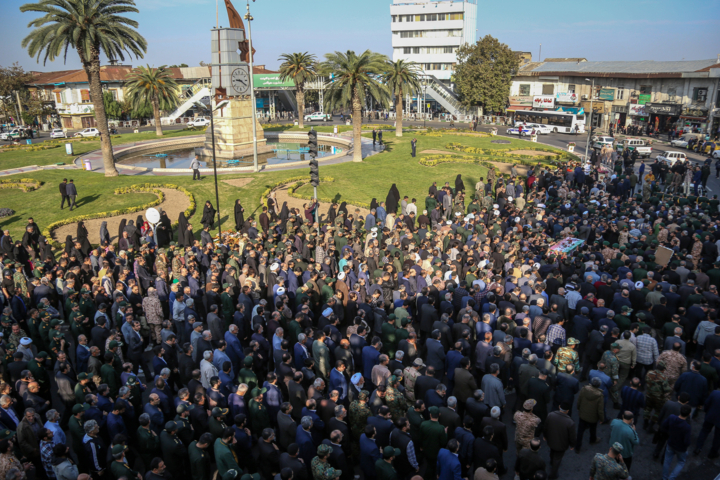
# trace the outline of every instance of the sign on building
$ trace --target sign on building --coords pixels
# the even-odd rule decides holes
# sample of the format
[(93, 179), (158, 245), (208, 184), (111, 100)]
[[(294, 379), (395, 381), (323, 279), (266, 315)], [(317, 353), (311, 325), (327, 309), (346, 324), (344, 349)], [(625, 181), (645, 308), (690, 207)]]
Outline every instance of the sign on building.
[(558, 93), (556, 96), (556, 100), (557, 102), (568, 103), (574, 103), (578, 100), (579, 96), (575, 93)]
[(615, 98), (615, 89), (611, 88), (601, 88), (598, 95), (598, 99), (603, 100), (609, 101), (613, 101)]
[(666, 115), (675, 116), (680, 114), (681, 110), (681, 105), (679, 104), (652, 103), (647, 103), (645, 106), (645, 110), (647, 114), (652, 115)]
[(533, 108), (540, 109), (551, 109), (555, 108), (555, 97), (552, 95), (543, 95), (539, 96), (533, 96)]
[(647, 114), (645, 109), (645, 105), (635, 104), (630, 104), (628, 107), (628, 115), (637, 116), (646, 116)]

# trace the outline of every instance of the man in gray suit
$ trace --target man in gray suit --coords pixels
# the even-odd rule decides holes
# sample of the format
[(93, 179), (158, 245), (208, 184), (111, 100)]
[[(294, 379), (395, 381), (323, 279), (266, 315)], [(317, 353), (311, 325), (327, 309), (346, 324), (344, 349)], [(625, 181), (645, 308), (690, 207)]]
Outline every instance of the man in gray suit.
[(291, 416), (292, 407), (289, 402), (283, 402), (277, 415), (278, 433), (278, 443), (283, 450), (287, 450), (289, 445), (295, 442), (295, 437), (297, 429), (297, 424)]
[(70, 179), (68, 184), (66, 186), (66, 190), (68, 198), (69, 196), (69, 200), (70, 212), (76, 205), (75, 201), (78, 194), (75, 184), (73, 179)]
[(146, 378), (150, 378), (150, 371), (143, 357), (144, 347), (143, 340), (140, 334), (141, 323), (135, 319), (132, 323), (132, 332), (125, 336), (128, 342), (128, 347), (127, 354), (128, 358), (133, 364), (133, 370), (137, 375), (138, 371), (138, 367), (142, 368)]

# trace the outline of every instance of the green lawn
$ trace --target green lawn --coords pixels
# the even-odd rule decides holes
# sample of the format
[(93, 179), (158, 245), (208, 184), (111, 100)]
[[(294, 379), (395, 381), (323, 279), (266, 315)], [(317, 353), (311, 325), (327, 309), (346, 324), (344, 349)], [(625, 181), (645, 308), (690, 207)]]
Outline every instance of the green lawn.
[[(454, 135), (430, 136), (407, 134), (397, 139), (392, 133), (384, 136), (386, 147), (384, 152), (368, 158), (363, 162), (320, 167), (321, 176), (334, 178), (333, 182), (320, 184), (319, 191), (320, 198), (334, 198), (340, 201), (369, 203), (373, 197), (384, 201), (392, 182), (396, 183), (401, 195), (417, 198), (418, 208), (422, 210), (429, 185), (436, 180), (440, 186), (447, 181), (453, 186), (456, 175), (461, 173), (467, 189), (472, 189), (478, 178), (487, 174), (487, 169), (481, 165), (447, 163), (432, 167), (419, 165), (422, 150), (446, 150), (446, 144), (453, 142), (486, 149), (506, 149), (539, 146), (530, 142), (512, 139), (510, 144), (491, 144), (491, 137), (475, 137)], [(183, 186), (194, 194), (197, 205), (196, 214), (190, 221), (198, 228), (203, 205), (206, 200), (216, 201), (212, 176), (205, 176), (201, 182), (193, 182), (190, 176), (122, 176), (115, 178), (106, 178), (100, 174), (79, 170), (68, 171), (45, 171), (28, 173), (6, 178), (33, 178), (45, 183), (38, 191), (26, 193), (19, 190), (0, 190), (0, 207), (9, 207), (17, 212), (14, 216), (0, 219), (0, 228), (9, 229), (14, 238), (21, 238), (27, 217), (32, 215), (42, 228), (55, 221), (74, 215), (83, 215), (139, 205), (149, 202), (154, 196), (148, 194), (114, 195), (115, 188), (140, 183), (169, 183)], [(246, 214), (259, 213), (260, 196), (270, 185), (287, 178), (309, 175), (309, 168), (258, 174), (254, 180), (243, 188), (236, 188), (221, 181), (253, 175), (219, 175), (220, 209), (225, 225), (229, 228), (232, 221), (232, 209), (235, 199), (239, 198), (246, 209)], [(39, 152), (0, 152), (0, 169), (23, 165), (69, 162), (62, 148)], [(76, 211), (59, 210), (60, 197), (56, 187), (63, 177), (72, 177), (78, 186), (80, 208)], [(99, 141), (76, 144), (76, 153), (99, 148)], [(138, 135), (129, 134), (113, 140), (115, 145), (138, 140)], [(418, 140), (417, 158), (411, 158), (409, 144), (414, 135)], [(165, 137), (179, 136), (198, 133), (177, 131), (168, 133)], [(300, 188), (300, 193), (312, 192), (310, 186)], [(142, 139), (155, 138), (154, 134), (143, 134)]]

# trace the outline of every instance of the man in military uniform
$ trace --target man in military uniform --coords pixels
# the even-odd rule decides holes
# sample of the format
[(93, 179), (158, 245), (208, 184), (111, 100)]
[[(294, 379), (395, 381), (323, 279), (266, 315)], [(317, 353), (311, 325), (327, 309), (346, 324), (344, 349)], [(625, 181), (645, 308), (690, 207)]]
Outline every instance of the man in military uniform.
[(403, 375), (405, 380), (405, 385), (406, 395), (411, 403), (415, 401), (414, 392), (415, 383), (417, 379), (421, 376), (420, 369), (426, 366), (420, 358), (416, 358), (411, 366), (406, 367), (403, 371)]
[(422, 449), (423, 455), (427, 461), (427, 468), (425, 478), (431, 479), (435, 479), (437, 458), (440, 449), (446, 446), (448, 438), (445, 429), (439, 422), (439, 408), (435, 406), (428, 408), (430, 419), (423, 422), (420, 427), (420, 437), (421, 441), (420, 445)]
[(576, 372), (579, 371), (579, 356), (575, 349), (580, 342), (577, 339), (570, 337), (567, 342), (567, 346), (559, 348), (555, 357), (555, 361), (558, 371), (562, 372), (566, 371), (566, 365), (573, 365)]
[(609, 393), (614, 404), (614, 408), (619, 409), (619, 401), (620, 399), (619, 394), (621, 387), (619, 383), (619, 361), (616, 354), (620, 351), (621, 347), (618, 343), (612, 343), (609, 350), (603, 353), (601, 360), (607, 367), (604, 373), (608, 374), (613, 381), (613, 385)]
[(513, 418), (516, 424), (515, 437), (515, 441), (517, 453), (518, 453), (524, 448), (530, 448), (530, 443), (533, 438), (535, 438), (535, 432), (537, 428), (541, 423), (541, 419), (532, 412), (533, 409), (537, 402), (533, 399), (528, 399), (523, 404), (523, 411), (518, 411), (514, 414)]
[(599, 453), (594, 456), (590, 471), (590, 480), (618, 480), (627, 479), (629, 475), (628, 470), (623, 460), (622, 456), (623, 446), (616, 441), (611, 447), (608, 453), (604, 455)]
[(177, 426), (174, 421), (170, 421), (165, 424), (165, 429), (161, 432), (160, 439), (161, 448), (162, 452), (162, 456), (170, 472), (174, 478), (181, 478), (186, 471), (185, 466), (185, 460), (187, 456), (187, 449), (180, 439), (176, 436)]
[[(85, 435), (85, 432), (83, 428), (83, 416), (85, 411), (91, 407), (86, 403), (84, 404), (77, 404), (72, 407), (72, 415), (69, 420), (69, 430), (72, 447), (74, 452), (84, 452), (84, 448), (83, 439)], [(77, 454), (78, 466), (81, 471), (86, 471), (86, 467), (87, 463), (85, 459), (85, 455)]]
[(311, 466), (311, 471), (314, 480), (332, 480), (336, 478), (339, 478), (342, 472), (341, 470), (335, 470), (328, 461), (328, 457), (332, 451), (332, 445), (322, 444), (317, 447), (317, 456), (312, 459)]
[(211, 434), (206, 432), (202, 434), (198, 440), (192, 442), (188, 448), (188, 456), (190, 463), (192, 480), (211, 480), (211, 473), (210, 456), (208, 452), (208, 448), (213, 440)]
[(38, 382), (40, 388), (39, 395), (45, 398), (49, 398), (48, 396), (50, 392), (50, 380), (47, 372), (44, 366), (45, 361), (48, 356), (46, 352), (42, 351), (37, 354), (28, 364), (28, 369), (32, 374), (36, 382)]
[(360, 437), (364, 430), (367, 424), (367, 420), (372, 414), (367, 402), (369, 394), (366, 390), (362, 390), (359, 394), (357, 399), (350, 404), (349, 413), (349, 423), (355, 442), (359, 442)]
[(644, 423), (644, 430), (650, 432), (654, 423), (673, 389), (667, 379), (665, 374), (666, 366), (663, 361), (658, 361), (655, 369), (650, 371), (646, 374), (645, 399), (645, 405), (643, 413)]
[(686, 372), (688, 369), (688, 363), (686, 357), (681, 352), (681, 346), (679, 343), (675, 343), (670, 350), (666, 350), (661, 353), (658, 358), (658, 362), (662, 361), (665, 364), (666, 368), (665, 374), (670, 385), (673, 386), (682, 373)]
[(394, 422), (405, 415), (408, 408), (408, 405), (404, 396), (398, 389), (398, 378), (393, 374), (389, 379), (386, 387), (385, 400), (386, 405), (390, 408), (391, 415)]
[(393, 466), (393, 462), (395, 458), (400, 456), (402, 452), (400, 449), (390, 446), (386, 446), (382, 452), (383, 455), (381, 459), (376, 460), (375, 465), (376, 476), (377, 480), (398, 480), (398, 476), (397, 472)]
[(149, 470), (151, 462), (154, 457), (160, 456), (161, 452), (160, 445), (160, 439), (154, 431), (150, 429), (150, 416), (145, 413), (140, 415), (138, 422), (140, 426), (137, 428), (136, 437), (138, 445), (138, 449), (143, 460), (146, 470)]
[(123, 444), (117, 444), (112, 447), (113, 462), (110, 465), (110, 471), (115, 480), (125, 478), (129, 480), (136, 478), (142, 480), (142, 477), (140, 473), (131, 469), (125, 459), (125, 453), (129, 448)]
[(222, 476), (223, 475), (230, 470), (242, 471), (238, 464), (238, 457), (235, 451), (234, 445), (237, 441), (237, 440), (234, 434), (234, 430), (230, 428), (226, 428), (221, 437), (217, 438), (214, 444), (214, 451), (218, 474)]
[(180, 438), (184, 445), (189, 446), (193, 439), (194, 434), (192, 426), (189, 420), (190, 409), (184, 404), (179, 404), (176, 409), (177, 414), (173, 421), (175, 422), (178, 428), (177, 433), (178, 438)]
[(252, 390), (251, 394), (252, 398), (249, 403), (249, 413), (252, 430), (256, 432), (261, 432), (266, 428), (270, 428), (271, 426), (268, 410), (266, 406), (263, 402), (264, 393), (267, 393), (267, 388), (259, 388), (257, 387)]
[(77, 377), (78, 381), (74, 388), (76, 403), (80, 404), (84, 403), (86, 395), (92, 393), (89, 385), (92, 380), (91, 380), (86, 372), (81, 372)]
[(208, 421), (208, 431), (212, 434), (214, 439), (221, 438), (224, 431), (227, 427), (225, 423), (224, 418), (227, 414), (229, 410), (227, 408), (215, 407), (211, 410), (211, 415)]

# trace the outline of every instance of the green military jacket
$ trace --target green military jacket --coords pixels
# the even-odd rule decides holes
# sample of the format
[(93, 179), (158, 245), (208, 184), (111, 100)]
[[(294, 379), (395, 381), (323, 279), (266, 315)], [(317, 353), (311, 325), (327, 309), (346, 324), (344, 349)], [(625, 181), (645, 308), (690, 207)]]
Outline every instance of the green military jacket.
[(125, 477), (129, 480), (138, 478), (138, 473), (130, 468), (124, 461), (113, 460), (110, 466), (110, 472), (115, 480)]
[(100, 373), (101, 373), (101, 378), (103, 383), (107, 384), (109, 388), (111, 397), (116, 397), (118, 393), (120, 386), (120, 380), (119, 376), (113, 366), (106, 363), (102, 365)]
[(190, 463), (191, 473), (192, 480), (210, 480), (211, 476), (210, 471), (210, 457), (206, 449), (201, 449), (197, 447), (197, 441), (193, 441), (188, 448), (188, 455)]
[(232, 446), (226, 444), (219, 438), (215, 440), (214, 448), (215, 458), (218, 474), (222, 476), (229, 470), (233, 469), (239, 472), (242, 470), (239, 466), (237, 457)]
[(444, 427), (439, 422), (428, 420), (422, 423), (420, 427), (420, 436), (423, 453), (428, 460), (436, 461), (440, 449), (445, 447), (447, 443), (447, 434)]
[[(142, 426), (138, 428), (136, 435), (138, 444), (138, 449), (144, 461), (149, 462), (155, 457), (161, 455), (160, 442), (160, 438), (149, 429), (147, 429)], [(149, 468), (149, 463), (147, 463), (146, 468)]]

